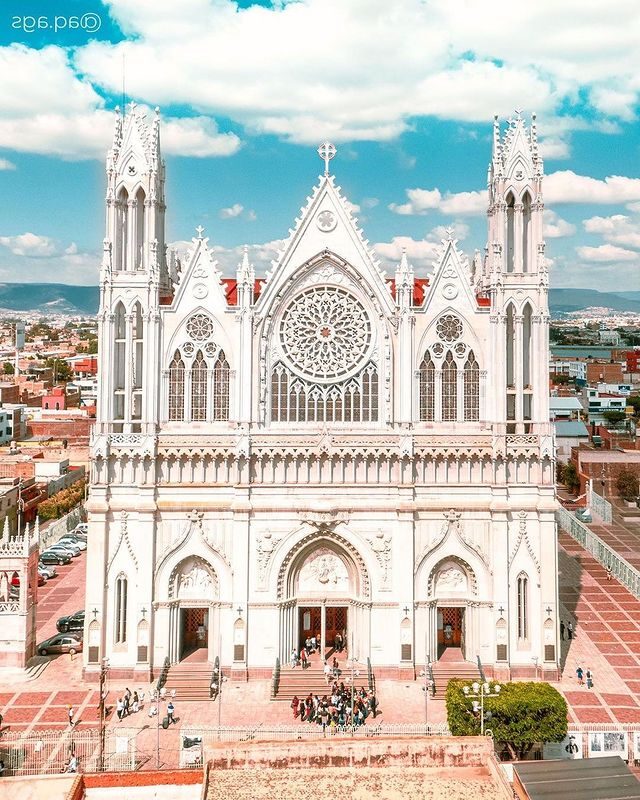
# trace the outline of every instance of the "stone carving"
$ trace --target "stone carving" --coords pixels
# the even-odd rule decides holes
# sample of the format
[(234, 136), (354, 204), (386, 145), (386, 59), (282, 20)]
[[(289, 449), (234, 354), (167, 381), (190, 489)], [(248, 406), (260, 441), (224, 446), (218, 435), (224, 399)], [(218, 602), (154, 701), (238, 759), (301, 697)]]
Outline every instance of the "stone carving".
[(214, 331), (213, 324), (210, 318), (204, 314), (194, 314), (188, 321), (186, 327), (188, 335), (195, 341), (201, 342), (205, 341), (211, 337)]
[(193, 597), (199, 597), (206, 598), (210, 596), (213, 585), (213, 579), (210, 573), (202, 566), (196, 563), (189, 572), (179, 575), (178, 592), (178, 598)]
[(266, 532), (262, 537), (258, 537), (256, 541), (256, 547), (259, 581), (263, 583), (266, 577), (268, 568), (274, 552), (282, 537), (278, 536), (274, 536), (271, 532)]
[(467, 591), (468, 581), (466, 576), (458, 566), (448, 565), (441, 569), (436, 578), (436, 592), (447, 593), (462, 593)]
[(392, 548), (391, 546), (392, 538), (390, 534), (386, 534), (380, 529), (374, 537), (368, 537), (368, 541), (375, 554), (382, 571), (383, 583), (388, 585), (391, 575), (391, 556)]
[(452, 314), (448, 314), (442, 316), (438, 321), (436, 325), (436, 330), (437, 334), (442, 341), (449, 343), (455, 341), (461, 337), (463, 332), (462, 322), (457, 317)]
[(349, 574), (343, 561), (333, 552), (325, 547), (314, 552), (305, 562), (300, 570), (298, 582), (298, 589), (300, 593), (306, 592), (329, 591), (349, 591)]
[(518, 515), (519, 520), (518, 527), (518, 535), (509, 558), (510, 568), (523, 541), (527, 550), (536, 568), (538, 575), (540, 574), (540, 563), (534, 551), (527, 532), (527, 512), (521, 511)]
[(138, 568), (138, 560), (128, 534), (128, 512), (123, 509), (120, 513), (120, 535), (107, 569), (107, 574), (108, 574), (116, 556), (124, 541), (127, 548), (131, 562), (135, 565), (136, 571)]

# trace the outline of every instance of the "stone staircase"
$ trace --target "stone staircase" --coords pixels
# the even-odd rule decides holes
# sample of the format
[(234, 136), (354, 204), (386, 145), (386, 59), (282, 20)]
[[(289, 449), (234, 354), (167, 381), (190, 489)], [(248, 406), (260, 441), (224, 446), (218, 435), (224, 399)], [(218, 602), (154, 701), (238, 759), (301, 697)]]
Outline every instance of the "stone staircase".
[(213, 665), (207, 662), (197, 663), (182, 662), (170, 667), (165, 686), (169, 696), (175, 689), (175, 700), (183, 702), (194, 701), (210, 701), (210, 687)]
[(435, 685), (435, 699), (445, 699), (446, 691), (449, 680), (456, 678), (464, 681), (470, 684), (476, 681), (480, 682), (480, 675), (476, 662), (465, 661), (462, 657), (462, 653), (457, 649), (450, 648), (445, 653), (444, 657), (432, 664), (432, 668)]
[[(300, 665), (293, 669), (287, 664), (283, 665), (281, 669), (279, 686), (277, 696), (273, 699), (279, 701), (291, 701), (295, 694), (300, 698), (305, 697), (310, 693), (317, 694), (321, 697), (327, 693), (329, 689), (323, 671), (323, 662), (318, 658), (312, 656), (309, 661), (309, 665), (304, 671)], [(340, 662), (341, 669), (346, 670), (344, 660)], [(339, 679), (344, 681), (345, 671)]]

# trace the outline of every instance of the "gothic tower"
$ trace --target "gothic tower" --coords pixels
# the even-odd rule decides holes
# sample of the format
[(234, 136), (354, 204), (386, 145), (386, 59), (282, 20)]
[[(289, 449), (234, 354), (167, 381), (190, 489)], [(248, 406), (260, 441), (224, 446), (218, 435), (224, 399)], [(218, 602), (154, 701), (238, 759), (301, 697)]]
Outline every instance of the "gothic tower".
[(493, 420), (504, 425), (506, 434), (542, 433), (548, 425), (547, 353), (548, 347), (548, 276), (544, 253), (543, 226), (543, 163), (538, 151), (535, 114), (528, 129), (518, 112), (502, 138), (498, 119), (494, 121), (493, 155), (488, 174), (489, 193), (488, 226), (489, 250), (486, 283), (491, 298), (492, 346), (496, 368), (496, 387)]

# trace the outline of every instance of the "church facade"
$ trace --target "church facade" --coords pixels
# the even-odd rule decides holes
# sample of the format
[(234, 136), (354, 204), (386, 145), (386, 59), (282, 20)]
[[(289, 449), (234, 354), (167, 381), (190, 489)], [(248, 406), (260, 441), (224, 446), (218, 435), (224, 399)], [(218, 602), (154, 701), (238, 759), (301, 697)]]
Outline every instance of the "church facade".
[(223, 276), (201, 229), (183, 260), (165, 247), (165, 168), (161, 157), (159, 116), (149, 123), (133, 109), (116, 119), (114, 142), (107, 158), (106, 234), (100, 278), (98, 415), (93, 436), (86, 602), (85, 675), (98, 675), (101, 658), (108, 656), (112, 675), (148, 677), (196, 650), (240, 677), (265, 677), (309, 636), (317, 636), (327, 651), (340, 633), (352, 657), (372, 665), (378, 676), (413, 676), (427, 658), (434, 662), (452, 647), (499, 678), (557, 673), (558, 613), (553, 439), (548, 410), (548, 278), (542, 230), (543, 170), (534, 127), (518, 116), (503, 132), (496, 120), (488, 192), (488, 245), (469, 262), (451, 234), (443, 240), (431, 275), (417, 279), (405, 254), (389, 277), (383, 273), (329, 167), (336, 148), (325, 143), (319, 150), (326, 166), (265, 278), (257, 278), (246, 252), (233, 278)]

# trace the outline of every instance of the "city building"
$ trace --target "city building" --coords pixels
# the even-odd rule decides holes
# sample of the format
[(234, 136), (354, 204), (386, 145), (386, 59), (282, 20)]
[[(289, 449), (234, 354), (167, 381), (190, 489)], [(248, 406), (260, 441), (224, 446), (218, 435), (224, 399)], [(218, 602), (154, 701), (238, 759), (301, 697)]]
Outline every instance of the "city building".
[(557, 676), (557, 584), (553, 432), (548, 403), (548, 277), (542, 234), (543, 169), (534, 128), (517, 115), (503, 136), (496, 120), (489, 176), (487, 258), (467, 262), (451, 232), (443, 239), (430, 280), (418, 282), (405, 254), (391, 278), (382, 273), (329, 167), (335, 148), (327, 142), (318, 149), (325, 167), (270, 272), (257, 282), (246, 251), (233, 282), (224, 280), (201, 228), (182, 264), (164, 250), (165, 170), (161, 157), (159, 116), (149, 125), (135, 108), (116, 120), (113, 146), (107, 158), (107, 224), (100, 278), (98, 416), (93, 433), (86, 599), (85, 676), (97, 677), (101, 658), (109, 657), (111, 677), (144, 678), (199, 648), (210, 661), (217, 657), (234, 678), (265, 677), (311, 634), (329, 648), (340, 633), (352, 657), (370, 661), (378, 676), (413, 678), (417, 664), (445, 655), (481, 662), (489, 675)]
[(557, 458), (564, 462), (568, 462), (571, 457), (572, 449), (581, 445), (589, 443), (589, 432), (586, 424), (578, 419), (558, 419), (554, 424), (555, 432), (556, 454)]
[(550, 418), (553, 420), (580, 420), (583, 410), (582, 402), (578, 396), (552, 396), (549, 399)]
[(565, 375), (576, 380), (576, 382), (586, 383), (586, 370), (587, 366), (586, 361), (574, 360), (551, 360), (549, 364), (549, 373), (551, 376), (558, 375)]
[(583, 391), (588, 414), (588, 422), (598, 424), (605, 422), (604, 412), (618, 412), (625, 413), (627, 402), (626, 396), (621, 395), (608, 392), (600, 392), (599, 389), (592, 387), (586, 387)]

